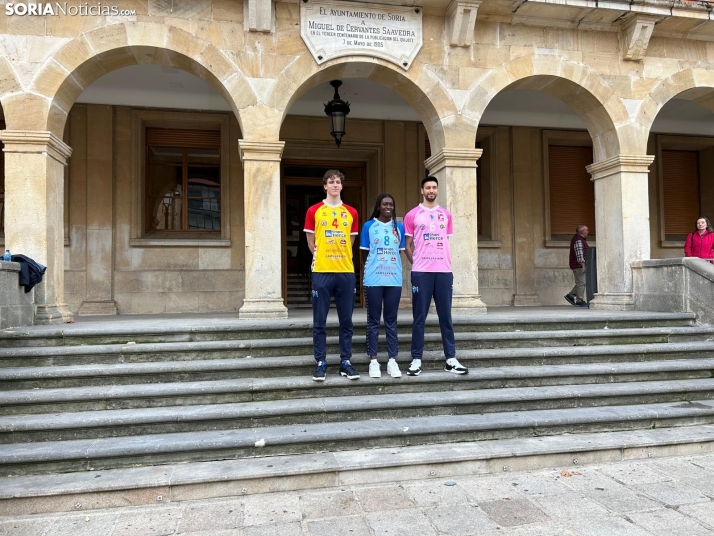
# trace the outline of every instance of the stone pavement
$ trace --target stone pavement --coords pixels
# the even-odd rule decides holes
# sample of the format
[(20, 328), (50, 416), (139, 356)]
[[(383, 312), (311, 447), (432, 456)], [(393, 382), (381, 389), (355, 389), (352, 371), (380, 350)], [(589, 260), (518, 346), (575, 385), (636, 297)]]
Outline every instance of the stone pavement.
[(714, 454), (640, 460), (585, 466), (413, 481), (266, 494), (46, 515), (28, 515), (0, 518), (0, 535), (25, 536), (141, 536), (179, 534), (198, 536), (299, 536), (372, 535), (407, 536), (448, 535), (511, 536), (646, 536), (692, 536), (714, 534)]

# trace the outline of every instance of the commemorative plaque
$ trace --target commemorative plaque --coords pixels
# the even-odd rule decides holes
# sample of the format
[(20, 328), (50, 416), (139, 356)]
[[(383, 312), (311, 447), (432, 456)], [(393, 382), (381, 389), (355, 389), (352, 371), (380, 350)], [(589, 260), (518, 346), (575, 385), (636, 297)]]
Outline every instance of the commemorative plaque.
[(317, 63), (321, 64), (336, 57), (358, 55), (377, 57), (397, 64), (404, 69), (408, 69), (422, 46), (422, 8), (338, 1), (304, 0), (301, 3), (301, 36)]

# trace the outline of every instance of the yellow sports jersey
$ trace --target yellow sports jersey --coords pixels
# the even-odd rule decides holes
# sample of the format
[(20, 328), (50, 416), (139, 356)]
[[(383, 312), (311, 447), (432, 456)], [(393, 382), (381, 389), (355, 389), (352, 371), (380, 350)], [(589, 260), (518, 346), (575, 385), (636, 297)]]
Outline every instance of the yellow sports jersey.
[(358, 215), (356, 209), (344, 204), (334, 207), (321, 202), (308, 208), (306, 216), (304, 231), (315, 235), (315, 252), (313, 258), (312, 271), (324, 273), (354, 273), (354, 267), (352, 257), (352, 235), (356, 235), (358, 231)]

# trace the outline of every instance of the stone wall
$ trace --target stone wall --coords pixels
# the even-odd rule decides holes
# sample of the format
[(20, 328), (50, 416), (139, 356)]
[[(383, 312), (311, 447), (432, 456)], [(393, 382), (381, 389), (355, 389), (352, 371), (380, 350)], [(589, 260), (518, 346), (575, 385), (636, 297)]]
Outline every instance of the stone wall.
[(15, 327), (27, 326), (33, 324), (33, 300), (34, 290), (29, 293), (25, 293), (24, 288), (19, 285), (19, 280), (20, 264), (12, 262), (5, 262), (0, 260), (0, 329)]
[[(141, 209), (137, 200), (141, 197), (135, 151), (137, 141), (132, 123), (132, 108), (79, 104), (72, 107), (66, 135), (74, 148), (68, 171), (70, 233), (65, 255), (66, 298), (71, 311), (86, 314), (112, 313), (105, 303), (112, 300), (119, 314), (237, 311), (243, 301), (244, 273), (243, 176), (237, 151), (240, 132), (237, 122), (230, 114), (222, 114), (228, 124), (229, 138), (224, 145), (228, 151), (228, 201), (229, 213), (224, 221), (228, 223), (227, 239), (194, 241), (142, 234), (134, 220)], [(198, 115), (175, 112), (153, 112), (166, 121), (181, 121)]]
[(640, 261), (633, 264), (633, 282), (637, 309), (649, 311), (682, 312), (694, 312), (699, 323), (714, 325), (714, 265), (702, 259), (694, 258), (680, 258), (676, 259), (663, 259)]

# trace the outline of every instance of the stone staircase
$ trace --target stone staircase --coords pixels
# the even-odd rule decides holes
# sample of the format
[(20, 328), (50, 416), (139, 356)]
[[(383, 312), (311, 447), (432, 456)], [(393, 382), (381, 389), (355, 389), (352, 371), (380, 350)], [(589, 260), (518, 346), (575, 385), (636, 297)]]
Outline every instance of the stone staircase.
[[(245, 465), (261, 459), (263, 470), (279, 479), (291, 472), (280, 463), (291, 460), (314, 478), (327, 470), (310, 453), (345, 451), (360, 460), (366, 449), (392, 453), (392, 464), (380, 462), (380, 468), (408, 467), (415, 455), (441, 443), (444, 453), (487, 445), (513, 448), (513, 441), (543, 441), (550, 437), (581, 437), (588, 444), (608, 433), (647, 432), (652, 444), (670, 445), (687, 436), (691, 445), (711, 445), (714, 414), (714, 328), (697, 325), (692, 314), (575, 312), (564, 308), (548, 314), (501, 314), (456, 319), (458, 358), (472, 370), (466, 377), (442, 372), (441, 342), (435, 319), (429, 320), (422, 376), (368, 378), (363, 315), (355, 315), (354, 363), (363, 376), (358, 382), (338, 377), (337, 325), (331, 320), (328, 333), (329, 372), (325, 383), (312, 382), (313, 362), (309, 318), (261, 323), (222, 319), (142, 321), (132, 320), (0, 331), (0, 491), (0, 503), (35, 496), (60, 496), (84, 482), (83, 492), (150, 488), (136, 473), (189, 465), (196, 475), (213, 466), (214, 480), (224, 481), (231, 470), (216, 471), (214, 463), (243, 463), (243, 469), (234, 469), (232, 480), (245, 478)], [(406, 310), (399, 321), (402, 370), (409, 361), (410, 316)], [(448, 457), (430, 462), (447, 467), (453, 460)], [(87, 475), (113, 477), (87, 482)], [(687, 427), (687, 434), (671, 432)]]

